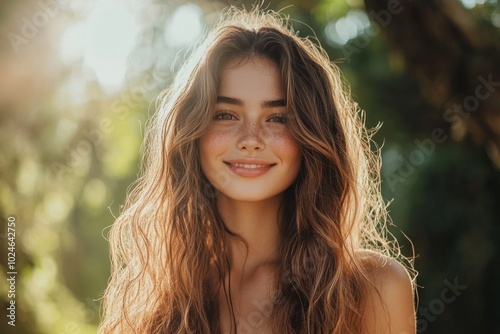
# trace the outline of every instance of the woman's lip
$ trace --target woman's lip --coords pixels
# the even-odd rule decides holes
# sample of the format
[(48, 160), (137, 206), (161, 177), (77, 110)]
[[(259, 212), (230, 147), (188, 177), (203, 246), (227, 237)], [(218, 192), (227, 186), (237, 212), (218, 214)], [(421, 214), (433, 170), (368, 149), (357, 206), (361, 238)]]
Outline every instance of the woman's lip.
[(224, 162), (232, 172), (239, 176), (244, 177), (255, 177), (260, 176), (268, 172), (275, 164), (270, 164), (268, 163), (264, 164), (236, 163), (228, 162)]

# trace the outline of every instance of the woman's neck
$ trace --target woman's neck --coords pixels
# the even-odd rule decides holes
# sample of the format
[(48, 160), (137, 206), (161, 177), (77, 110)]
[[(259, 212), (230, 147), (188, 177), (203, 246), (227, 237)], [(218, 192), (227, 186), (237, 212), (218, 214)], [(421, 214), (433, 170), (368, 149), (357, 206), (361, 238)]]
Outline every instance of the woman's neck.
[(263, 267), (267, 267), (276, 263), (278, 254), (277, 253), (280, 241), (279, 220), (279, 207), (282, 200), (282, 196), (276, 196), (267, 200), (258, 202), (246, 202), (236, 201), (221, 194), (217, 199), (217, 206), (223, 221), (229, 231), (244, 239), (245, 243), (239, 237), (229, 236), (229, 246), (228, 253), (230, 265), (233, 270), (243, 275), (254, 272)]

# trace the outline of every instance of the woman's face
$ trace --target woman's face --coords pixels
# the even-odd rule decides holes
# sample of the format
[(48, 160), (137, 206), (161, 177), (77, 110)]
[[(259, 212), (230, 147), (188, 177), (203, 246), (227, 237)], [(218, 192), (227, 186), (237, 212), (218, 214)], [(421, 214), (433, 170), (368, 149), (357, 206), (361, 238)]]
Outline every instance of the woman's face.
[(271, 61), (258, 57), (254, 57), (242, 63), (230, 63), (221, 73), (220, 82), (214, 116), (209, 127), (200, 140), (200, 153), (202, 170), (207, 178), (216, 189), (220, 191), (220, 196), (226, 196), (237, 201), (260, 201), (279, 195), (293, 183), (298, 174), (302, 158), (299, 145), (288, 130), (284, 93), (278, 69)]

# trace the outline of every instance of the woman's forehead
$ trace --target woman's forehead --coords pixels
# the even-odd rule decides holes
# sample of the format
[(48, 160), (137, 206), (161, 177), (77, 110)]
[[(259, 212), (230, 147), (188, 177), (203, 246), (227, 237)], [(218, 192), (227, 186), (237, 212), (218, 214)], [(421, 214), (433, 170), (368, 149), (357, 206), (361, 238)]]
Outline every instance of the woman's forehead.
[(241, 62), (238, 64), (232, 64), (224, 68), (221, 72), (220, 78), (219, 93), (240, 95), (249, 97), (256, 96), (265, 97), (269, 99), (274, 99), (283, 98), (283, 87), (280, 74), (276, 65), (266, 59), (260, 58), (252, 58), (245, 62)]

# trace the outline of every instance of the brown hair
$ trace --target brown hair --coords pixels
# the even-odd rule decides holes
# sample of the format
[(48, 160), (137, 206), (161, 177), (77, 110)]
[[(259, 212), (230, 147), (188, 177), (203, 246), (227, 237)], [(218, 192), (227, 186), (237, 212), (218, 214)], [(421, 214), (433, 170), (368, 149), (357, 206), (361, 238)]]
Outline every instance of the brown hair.
[(369, 281), (361, 250), (371, 250), (404, 262), (396, 242), (387, 231), (388, 216), (380, 191), (380, 157), (370, 149), (370, 133), (365, 129), (362, 113), (351, 100), (337, 67), (331, 62), (323, 49), (310, 40), (298, 37), (292, 30), (288, 21), (277, 13), (255, 9), (250, 12), (233, 9), (226, 12), (223, 19), (181, 69), (148, 127), (142, 174), (127, 199), (126, 207), (111, 229), (110, 238), (113, 273), (104, 297), (104, 317), (100, 327), (100, 333), (219, 333), (217, 294), (208, 280), (211, 266), (216, 268), (221, 281), (229, 269), (226, 259), (227, 232), (215, 206), (216, 191), (203, 174), (199, 156), (199, 140), (211, 120), (216, 99), (220, 72), (229, 61), (257, 56), (264, 57), (276, 64), (285, 90), (289, 129), (300, 144), (303, 156), (301, 169), (296, 180), (286, 191), (282, 208), (280, 256), (281, 260), (275, 293), (269, 307), (268, 320), (275, 333), (362, 333), (363, 304), (372, 285)]

